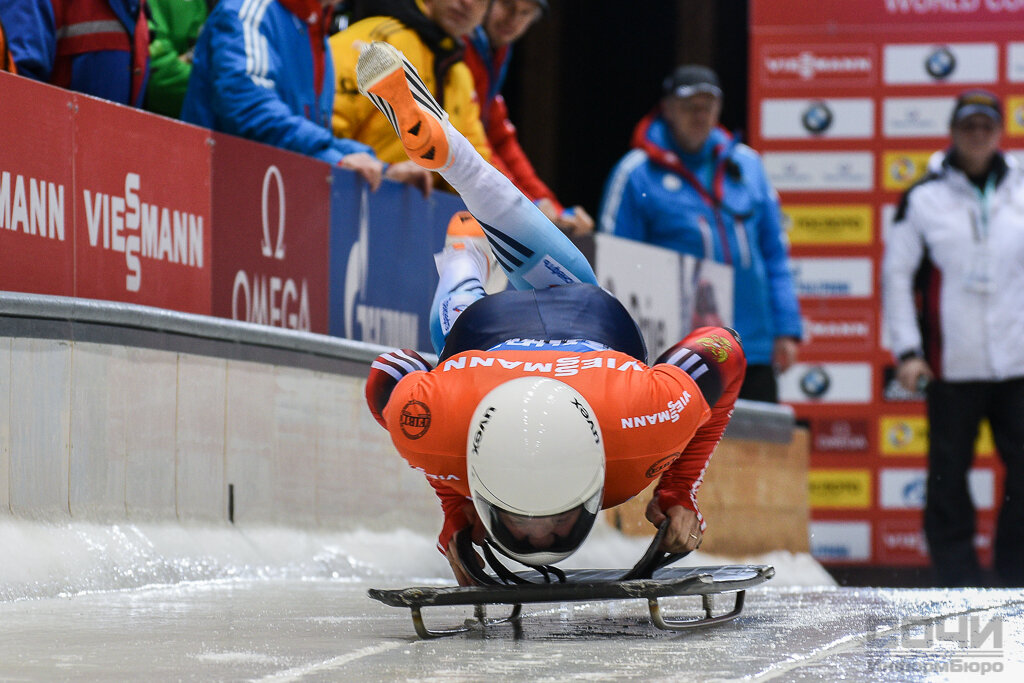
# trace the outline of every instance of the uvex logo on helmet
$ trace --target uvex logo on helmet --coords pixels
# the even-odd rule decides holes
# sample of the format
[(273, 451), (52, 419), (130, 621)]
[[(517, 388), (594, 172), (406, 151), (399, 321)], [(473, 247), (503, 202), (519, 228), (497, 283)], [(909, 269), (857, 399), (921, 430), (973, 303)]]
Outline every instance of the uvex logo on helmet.
[(581, 415), (587, 422), (594, 439), (594, 444), (600, 444), (600, 436), (593, 420), (590, 416), (589, 412), (585, 406), (576, 398), (573, 398), (571, 402), (579, 411)]
[(486, 408), (481, 420), (477, 423), (477, 427), (472, 440), (472, 452), (475, 454), (479, 454), (479, 445), (482, 440), (485, 428), (496, 409), (493, 405)]

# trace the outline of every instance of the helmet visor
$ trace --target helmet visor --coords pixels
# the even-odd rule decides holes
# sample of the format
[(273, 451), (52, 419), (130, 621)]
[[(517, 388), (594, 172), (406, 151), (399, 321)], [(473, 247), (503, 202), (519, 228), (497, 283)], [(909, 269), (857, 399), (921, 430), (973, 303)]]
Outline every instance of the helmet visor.
[(525, 564), (532, 565), (550, 564), (564, 559), (576, 551), (589, 534), (600, 508), (602, 492), (601, 488), (585, 502), (566, 511), (550, 515), (533, 516), (514, 513), (486, 500), (478, 500), (486, 508), (491, 539), (509, 556)]

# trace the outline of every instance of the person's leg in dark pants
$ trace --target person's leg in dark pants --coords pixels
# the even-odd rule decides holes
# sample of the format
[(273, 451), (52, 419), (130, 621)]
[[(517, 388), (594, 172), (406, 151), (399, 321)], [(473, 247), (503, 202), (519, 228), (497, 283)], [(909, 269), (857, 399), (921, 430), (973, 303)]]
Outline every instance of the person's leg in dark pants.
[(988, 415), (996, 448), (1005, 466), (1004, 493), (998, 517), (995, 542), (995, 570), (1001, 582), (1007, 586), (1024, 587), (1024, 379), (1017, 379), (995, 384)]
[(951, 383), (938, 380), (932, 382), (927, 391), (927, 407), (929, 427), (929, 464), (924, 522), (924, 528), (933, 567), (940, 584), (946, 586), (980, 585), (981, 573), (973, 542), (975, 527), (975, 509), (968, 490), (967, 475), (974, 457), (974, 445), (983, 411), (987, 402), (986, 391), (980, 383)]
[(738, 398), (742, 399), (774, 403), (778, 403), (778, 394), (777, 379), (772, 365), (759, 365), (753, 364), (747, 366), (747, 371)]

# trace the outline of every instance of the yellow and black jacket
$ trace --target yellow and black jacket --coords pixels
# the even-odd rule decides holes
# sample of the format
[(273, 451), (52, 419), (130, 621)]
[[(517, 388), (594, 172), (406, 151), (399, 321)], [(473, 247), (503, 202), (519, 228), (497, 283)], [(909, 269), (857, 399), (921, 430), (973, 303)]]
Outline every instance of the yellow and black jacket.
[(333, 58), (337, 83), (334, 105), (333, 131), (336, 136), (356, 140), (372, 147), (380, 160), (389, 163), (405, 161), (408, 157), (389, 122), (357, 88), (355, 69), (361, 44), (376, 41), (388, 42), (398, 48), (416, 68), (425, 84), (448, 114), (452, 123), (488, 161), (491, 155), (482, 124), (472, 74), (462, 59), (463, 47), (460, 41), (448, 35), (424, 15), (422, 0), (379, 0), (372, 4), (372, 10), (381, 14), (362, 19), (330, 38), (329, 43)]

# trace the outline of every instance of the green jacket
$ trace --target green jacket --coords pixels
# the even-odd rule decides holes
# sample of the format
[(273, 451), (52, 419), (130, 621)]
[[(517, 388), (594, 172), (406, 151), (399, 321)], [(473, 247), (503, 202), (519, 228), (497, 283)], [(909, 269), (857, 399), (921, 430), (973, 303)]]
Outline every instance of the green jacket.
[(215, 0), (147, 0), (151, 11), (150, 30), (152, 38), (150, 46), (150, 74), (144, 107), (148, 110), (170, 117), (179, 118), (192, 67), (192, 48)]

